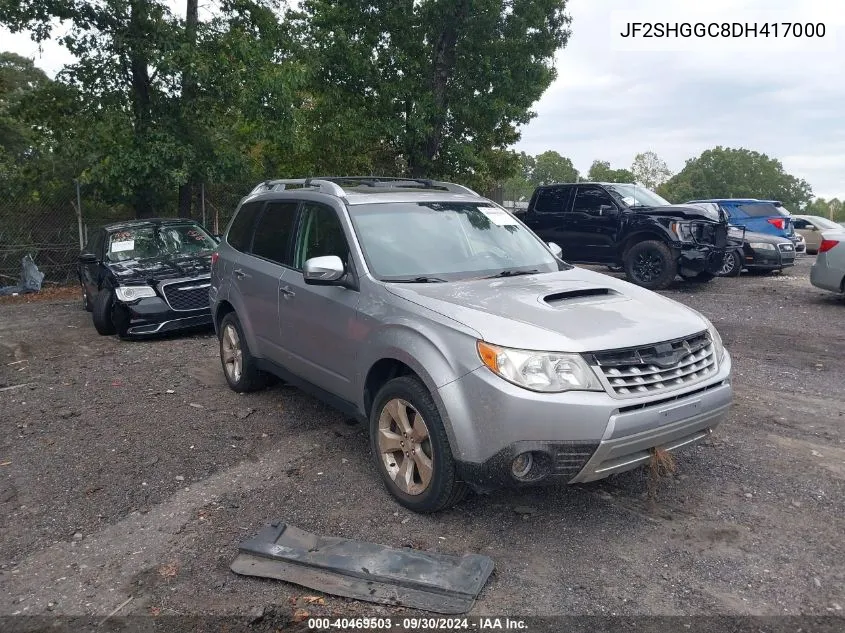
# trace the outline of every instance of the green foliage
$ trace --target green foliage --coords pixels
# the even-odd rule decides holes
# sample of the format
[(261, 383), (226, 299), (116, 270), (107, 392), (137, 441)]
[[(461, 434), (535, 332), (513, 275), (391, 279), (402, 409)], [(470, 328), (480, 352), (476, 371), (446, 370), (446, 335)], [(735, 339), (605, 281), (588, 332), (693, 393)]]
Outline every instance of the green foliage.
[(590, 167), (588, 174), (588, 180), (594, 182), (628, 183), (632, 183), (636, 182), (636, 177), (630, 170), (624, 169), (612, 169), (608, 161), (595, 160)]
[(682, 170), (659, 187), (659, 193), (674, 203), (695, 199), (722, 198), (740, 198), (744, 197), (781, 200), (787, 208), (794, 210), (803, 208), (811, 200), (812, 192), (808, 183), (785, 172), (780, 161), (751, 150), (719, 147), (705, 151), (697, 158), (689, 159)]
[(833, 198), (829, 200), (822, 198), (816, 198), (808, 204), (802, 211), (803, 214), (821, 216), (839, 222), (845, 221), (845, 208), (843, 208), (843, 202), (837, 198)]
[(535, 157), (534, 162), (534, 166), (530, 175), (530, 182), (535, 186), (557, 183), (577, 182), (579, 178), (579, 173), (569, 158), (565, 157), (554, 151), (547, 151)]
[(637, 154), (634, 159), (631, 170), (636, 182), (649, 189), (655, 190), (673, 175), (668, 168), (667, 164), (652, 151)]

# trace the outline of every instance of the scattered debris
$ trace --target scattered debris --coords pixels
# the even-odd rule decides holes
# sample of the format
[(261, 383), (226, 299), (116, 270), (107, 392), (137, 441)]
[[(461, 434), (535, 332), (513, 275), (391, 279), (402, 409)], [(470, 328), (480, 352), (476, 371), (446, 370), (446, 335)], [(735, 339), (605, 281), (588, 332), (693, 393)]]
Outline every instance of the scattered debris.
[[(477, 553), (458, 556), (387, 547), (383, 545), (335, 537), (323, 537), (277, 521), (265, 527), (256, 537), (241, 544), (239, 553), (231, 565), (232, 571), (239, 574), (279, 579), (335, 595), (371, 602), (403, 606), (447, 614), (465, 613), (469, 611), (493, 570), (493, 560)], [(305, 604), (323, 604), (310, 601)]]
[(22, 260), (22, 266), (20, 280), (18, 286), (10, 286), (0, 287), (0, 296), (12, 296), (40, 292), (45, 274), (40, 271), (30, 255), (25, 255)]
[(131, 596), (119, 605), (102, 620), (100, 622), (98, 626), (101, 626), (108, 620), (116, 614), (133, 600), (133, 596)]
[(648, 498), (653, 501), (656, 498), (659, 485), (662, 479), (677, 472), (677, 464), (674, 456), (669, 452), (661, 448), (654, 448), (652, 451), (652, 457), (649, 462), (648, 467)]
[(241, 420), (245, 419), (255, 412), (255, 409), (251, 408), (246, 408), (248, 409), (238, 411), (234, 413), (235, 417)]
[(165, 578), (170, 578), (175, 577), (178, 573), (178, 565), (175, 563), (166, 563), (168, 564), (161, 565), (158, 570), (159, 575)]
[(195, 403), (189, 403), (189, 406), (198, 409), (205, 409), (205, 407), (203, 405)]
[(325, 605), (325, 599), (321, 597), (317, 596), (306, 596), (302, 598), (304, 603), (308, 604), (312, 604)]
[(33, 383), (22, 383), (22, 384), (7, 386), (0, 388), (0, 392), (8, 391), (17, 389), (29, 386), (30, 385), (35, 384)]

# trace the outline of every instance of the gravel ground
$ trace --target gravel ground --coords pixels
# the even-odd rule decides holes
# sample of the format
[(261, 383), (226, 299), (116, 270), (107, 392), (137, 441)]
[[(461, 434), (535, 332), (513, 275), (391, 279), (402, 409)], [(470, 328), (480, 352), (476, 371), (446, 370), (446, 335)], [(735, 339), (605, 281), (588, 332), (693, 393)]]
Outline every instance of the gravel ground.
[(716, 324), (734, 358), (736, 400), (729, 418), (708, 441), (678, 455), (678, 473), (662, 482), (655, 500), (648, 500), (646, 476), (641, 469), (589, 485), (473, 496), (456, 508), (436, 516), (414, 516), (391, 501), (370, 463), (365, 432), (314, 399), (283, 385), (253, 395), (236, 395), (225, 386), (211, 333), (134, 344), (98, 336), (78, 302), (55, 296), (43, 303), (0, 302), (0, 386), (29, 385), (0, 392), (0, 614), (106, 615), (130, 598), (120, 614), (231, 614), (392, 615), (410, 612), (326, 596), (323, 601), (305, 601), (312, 592), (285, 583), (236, 576), (228, 568), (239, 542), (277, 518), (309, 531), (449, 553), (479, 552), (491, 556), (497, 565), (472, 614), (842, 615), (845, 604), (845, 434), (843, 430), (845, 358), (844, 301), (809, 285), (810, 257), (805, 257), (786, 275), (718, 279), (704, 286), (680, 286), (664, 293), (702, 312)]

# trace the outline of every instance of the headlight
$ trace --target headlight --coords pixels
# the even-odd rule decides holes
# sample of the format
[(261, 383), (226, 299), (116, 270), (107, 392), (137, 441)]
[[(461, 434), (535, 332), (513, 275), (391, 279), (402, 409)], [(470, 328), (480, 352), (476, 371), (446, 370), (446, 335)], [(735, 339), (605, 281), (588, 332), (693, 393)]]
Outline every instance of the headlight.
[(120, 286), (116, 288), (116, 295), (118, 299), (125, 302), (129, 302), (143, 298), (155, 297), (156, 295), (155, 291), (152, 287), (145, 285), (139, 285), (137, 286)]
[(681, 241), (690, 242), (695, 241), (695, 240), (690, 222), (672, 222), (670, 226), (672, 231)]
[(772, 250), (772, 251), (776, 250), (776, 246), (770, 243), (754, 242), (750, 242), (749, 245), (753, 250)]
[(533, 391), (544, 392), (561, 392), (575, 390), (602, 391), (603, 389), (597, 377), (580, 355), (574, 354), (525, 350), (501, 347), (478, 341), (477, 348), (482, 362), (492, 371), (509, 382)]
[(700, 315), (706, 324), (709, 336), (712, 342), (714, 350), (714, 354), (718, 362), (721, 363), (725, 354), (725, 349), (720, 335), (713, 324), (707, 318), (702, 315)]

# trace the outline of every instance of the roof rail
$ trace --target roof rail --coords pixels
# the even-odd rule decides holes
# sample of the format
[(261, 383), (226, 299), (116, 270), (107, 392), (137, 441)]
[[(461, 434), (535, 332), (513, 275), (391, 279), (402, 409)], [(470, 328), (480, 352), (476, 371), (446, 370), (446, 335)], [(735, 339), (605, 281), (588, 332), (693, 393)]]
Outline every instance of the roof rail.
[(428, 179), (407, 177), (363, 176), (329, 176), (325, 177), (290, 179), (279, 179), (267, 180), (259, 184), (251, 191), (250, 195), (266, 191), (280, 191), (286, 189), (288, 185), (298, 185), (302, 187), (317, 187), (320, 192), (339, 197), (343, 197), (347, 194), (340, 185), (346, 183), (352, 186), (421, 188), (428, 189), (443, 189), (450, 192), (478, 196), (476, 192), (462, 185), (448, 182)]

